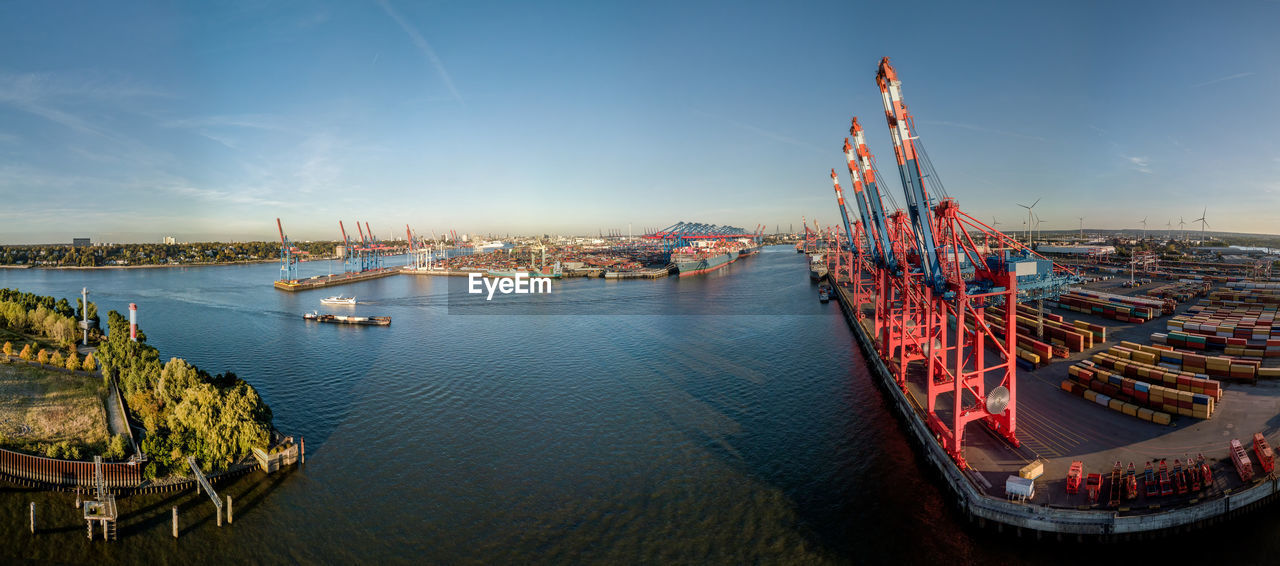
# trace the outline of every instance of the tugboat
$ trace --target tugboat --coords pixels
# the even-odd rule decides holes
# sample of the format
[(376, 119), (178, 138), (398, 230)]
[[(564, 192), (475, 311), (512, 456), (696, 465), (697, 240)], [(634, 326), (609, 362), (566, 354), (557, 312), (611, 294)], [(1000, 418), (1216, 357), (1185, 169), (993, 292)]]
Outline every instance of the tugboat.
[(820, 302), (825, 303), (829, 302), (830, 295), (829, 288), (825, 285), (820, 286), (818, 291), (818, 295)]

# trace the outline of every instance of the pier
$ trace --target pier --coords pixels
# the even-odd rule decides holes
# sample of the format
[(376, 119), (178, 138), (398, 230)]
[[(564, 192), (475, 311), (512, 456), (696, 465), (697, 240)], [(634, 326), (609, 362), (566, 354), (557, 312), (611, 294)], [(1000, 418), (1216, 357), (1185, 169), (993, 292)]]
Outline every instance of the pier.
[[(1241, 482), (1225, 455), (1227, 441), (1235, 435), (1246, 441), (1254, 431), (1266, 430), (1265, 421), (1274, 416), (1273, 404), (1280, 391), (1273, 383), (1260, 393), (1229, 390), (1233, 397), (1221, 416), (1175, 428), (1136, 421), (1132, 417), (1084, 403), (1057, 389), (1055, 378), (1041, 373), (1053, 370), (1066, 375), (1066, 362), (1021, 375), (1024, 417), (1051, 424), (1037, 427), (1031, 420), (1021, 427), (1022, 447), (1014, 447), (983, 427), (975, 427), (966, 451), (967, 467), (961, 469), (929, 431), (915, 385), (903, 390), (877, 352), (867, 318), (858, 319), (850, 290), (836, 284), (834, 295), (875, 380), (927, 466), (940, 477), (955, 505), (972, 524), (1022, 536), (1072, 536), (1106, 540), (1125, 540), (1137, 536), (1170, 535), (1219, 523), (1267, 505), (1280, 497), (1280, 476), (1261, 473), (1248, 483)], [(1217, 447), (1212, 453), (1204, 449), (1213, 470), (1214, 484), (1198, 494), (1154, 500), (1143, 497), (1110, 507), (1104, 499), (1089, 505), (1083, 490), (1070, 501), (1065, 491), (1066, 471), (1072, 460), (1084, 460), (1086, 472), (1105, 473), (1118, 458), (1125, 463), (1164, 454), (1170, 460), (1202, 445)], [(1031, 446), (1050, 446), (1043, 476), (1036, 480), (1036, 497), (1023, 503), (1009, 498), (1004, 491), (1004, 480), (1033, 459)], [(1067, 448), (1065, 436), (1081, 438), (1079, 443)], [(1075, 418), (1063, 418), (1061, 411), (1075, 411)], [(1075, 425), (1088, 423), (1088, 431), (1080, 431)], [(1258, 396), (1253, 402), (1237, 397)]]
[(284, 280), (278, 280), (274, 282), (274, 288), (291, 292), (308, 290), (367, 281), (402, 273), (403, 267), (389, 267), (374, 270), (359, 272), (351, 272), (329, 275), (318, 276), (304, 279)]

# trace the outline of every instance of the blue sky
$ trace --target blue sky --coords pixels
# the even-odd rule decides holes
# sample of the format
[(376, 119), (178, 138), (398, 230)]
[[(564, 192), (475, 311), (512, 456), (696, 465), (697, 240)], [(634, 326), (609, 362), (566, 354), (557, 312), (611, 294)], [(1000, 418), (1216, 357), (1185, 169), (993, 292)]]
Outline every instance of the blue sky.
[(826, 171), (835, 167), (847, 186), (841, 144), (851, 115), (859, 115), (896, 199), (902, 201), (874, 76), (878, 57), (890, 55), (902, 78), (904, 95), (947, 190), (972, 215), (1018, 229), (1026, 213), (1014, 203), (1042, 199), (1037, 211), (1048, 229), (1085, 227), (1132, 228), (1146, 215), (1150, 229), (1197, 217), (1204, 206), (1216, 230), (1280, 233), (1280, 38), (1280, 2), (1234, 2), (1224, 9), (1204, 3), (939, 3), (931, 8), (890, 3), (612, 2), (386, 2), (155, 3), (5, 3), (0, 41), (0, 243), (63, 242), (84, 234), (100, 241), (274, 239), (277, 216), (293, 239), (337, 239), (337, 221), (368, 221), (380, 235), (401, 234), (406, 223), (418, 231), (594, 233), (598, 229), (661, 227), (682, 220), (789, 228), (803, 215), (829, 224), (839, 220)]

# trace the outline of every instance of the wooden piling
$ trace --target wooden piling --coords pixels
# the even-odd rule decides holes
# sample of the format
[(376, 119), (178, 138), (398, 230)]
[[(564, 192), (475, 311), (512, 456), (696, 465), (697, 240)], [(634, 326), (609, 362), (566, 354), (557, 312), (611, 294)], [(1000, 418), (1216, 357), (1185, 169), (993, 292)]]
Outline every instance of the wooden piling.
[(217, 527), (221, 527), (223, 523), (221, 510), (215, 507), (216, 523)]
[(305, 465), (305, 437), (300, 435), (300, 463)]
[(30, 531), (34, 536), (36, 527), (35, 524), (35, 503), (31, 501), (30, 506)]
[(232, 497), (228, 495), (226, 499), (226, 503), (227, 507), (226, 511), (227, 517), (227, 522), (229, 525), (233, 523)]
[(178, 509), (176, 505), (172, 507), (172, 534), (173, 538), (177, 539), (179, 534), (178, 519)]

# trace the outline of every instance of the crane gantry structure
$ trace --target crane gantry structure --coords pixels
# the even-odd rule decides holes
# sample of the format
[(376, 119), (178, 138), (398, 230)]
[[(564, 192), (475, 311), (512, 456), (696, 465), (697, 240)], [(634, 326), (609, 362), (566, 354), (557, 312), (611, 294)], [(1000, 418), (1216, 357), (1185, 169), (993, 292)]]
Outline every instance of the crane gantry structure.
[(881, 189), (885, 187), (866, 143), (862, 126), (855, 117), (843, 146), (857, 210), (853, 222), (835, 170), (830, 171), (844, 228), (842, 240), (826, 252), (846, 256), (835, 260), (832, 276), (837, 284), (852, 288), (855, 317), (864, 318), (863, 306), (871, 302), (874, 341), (879, 355), (893, 373), (898, 386), (907, 392), (909, 376), (923, 373), (926, 422), (948, 454), (964, 468), (964, 433), (967, 424), (978, 421), (1017, 446), (1016, 309), (1004, 308), (998, 316), (987, 308), (1058, 296), (1080, 277), (962, 211), (957, 200), (946, 194), (924, 149), (902, 95), (901, 81), (887, 57), (881, 60), (876, 75), (906, 206), (886, 214)]
[(763, 227), (758, 225), (754, 232), (749, 232), (743, 228), (701, 223), (681, 221), (669, 227), (642, 235), (642, 239), (661, 242), (666, 254), (670, 254), (671, 250), (688, 245), (698, 240), (750, 239), (758, 244), (763, 235)]

